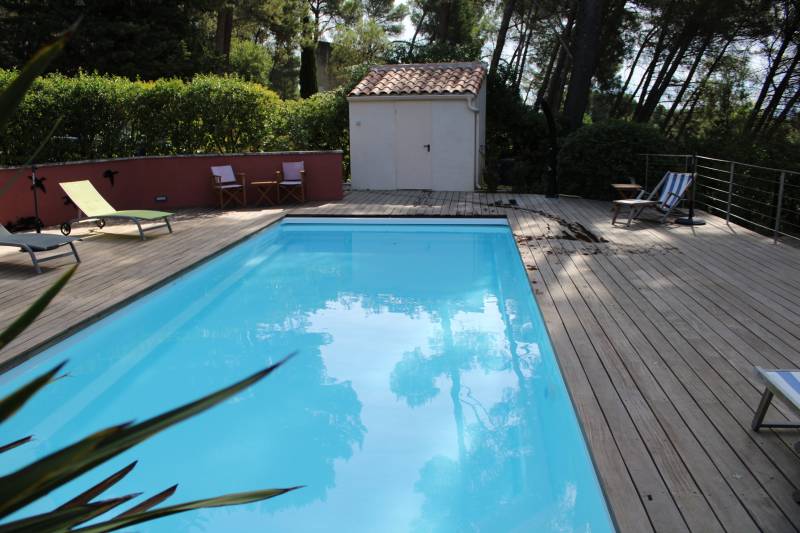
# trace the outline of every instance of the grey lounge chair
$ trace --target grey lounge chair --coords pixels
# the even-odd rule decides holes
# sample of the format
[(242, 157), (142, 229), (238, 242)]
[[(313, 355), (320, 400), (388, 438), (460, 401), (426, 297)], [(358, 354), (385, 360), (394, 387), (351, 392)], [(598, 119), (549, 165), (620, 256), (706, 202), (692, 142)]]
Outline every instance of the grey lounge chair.
[[(58, 235), (46, 234), (11, 234), (4, 226), (0, 225), (0, 246), (6, 246), (15, 247), (29, 254), (36, 272), (41, 273), (40, 263), (54, 259), (69, 256), (74, 256), (76, 262), (81, 262), (73, 242), (80, 239), (73, 237), (66, 237)], [(70, 245), (71, 251), (43, 257), (36, 257), (37, 253), (53, 250), (65, 245)]]
[(784, 404), (800, 416), (800, 370), (794, 369), (765, 369), (756, 367), (756, 373), (766, 385), (759, 405), (754, 416), (751, 427), (754, 431), (758, 431), (762, 428), (800, 428), (800, 424), (794, 422), (774, 423), (765, 423), (764, 418), (773, 398), (777, 396)]
[[(800, 425), (796, 422), (763, 422), (774, 397), (778, 398), (796, 414), (800, 416), (800, 369), (765, 369), (756, 367), (757, 376), (765, 383), (765, 388), (750, 427), (756, 432), (763, 428), (799, 429)], [(793, 497), (794, 501), (800, 504), (800, 490), (794, 490)], [(800, 442), (796, 442), (794, 446), (795, 452), (800, 452)]]

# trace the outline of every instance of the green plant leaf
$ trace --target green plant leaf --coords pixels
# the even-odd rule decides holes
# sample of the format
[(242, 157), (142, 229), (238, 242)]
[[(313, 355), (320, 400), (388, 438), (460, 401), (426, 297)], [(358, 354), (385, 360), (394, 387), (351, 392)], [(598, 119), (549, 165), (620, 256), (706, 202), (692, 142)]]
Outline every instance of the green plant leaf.
[(72, 445), (55, 452), (8, 475), (0, 478), (0, 518), (21, 508), (96, 466), (121, 453), (161, 431), (175, 424), (202, 412), (256, 383), (270, 374), (292, 357), (293, 353), (278, 362), (232, 385), (170, 411), (137, 424), (128, 423), (112, 427), (93, 434)]
[(9, 119), (20, 103), (31, 85), (37, 77), (41, 75), (51, 62), (61, 53), (72, 34), (77, 27), (78, 21), (72, 27), (63, 33), (52, 43), (38, 50), (23, 68), (18, 75), (0, 95), (0, 132), (4, 129)]
[(17, 440), (4, 445), (0, 445), (0, 454), (11, 450), (27, 443), (32, 440), (32, 436), (27, 436)]
[(77, 496), (60, 506), (55, 510), (60, 510), (87, 504), (93, 499), (104, 492), (109, 488), (125, 477), (136, 465), (137, 460), (128, 465)]
[(26, 329), (44, 310), (55, 297), (63, 288), (75, 272), (79, 264), (76, 264), (67, 271), (21, 315), (0, 334), (0, 351)]
[(283, 489), (269, 489), (245, 492), (193, 501), (153, 510), (143, 513), (114, 519), (94, 525), (74, 530), (83, 533), (102, 533), (112, 531), (140, 523), (191, 510), (205, 508), (230, 506), (261, 501), (278, 496), (303, 487), (292, 487)]
[(0, 525), (0, 533), (18, 533), (34, 531), (38, 533), (61, 532), (70, 531), (74, 527), (101, 515), (139, 495), (135, 493), (115, 498), (54, 511), (33, 516)]
[(0, 399), (0, 424), (8, 419), (17, 411), (33, 396), (42, 388), (53, 380), (57, 373), (62, 369), (66, 362), (61, 363), (46, 373), (32, 380), (6, 397)]
[(144, 512), (164, 501), (174, 494), (178, 486), (177, 483), (161, 492), (147, 499), (124, 512), (117, 516), (115, 520)]

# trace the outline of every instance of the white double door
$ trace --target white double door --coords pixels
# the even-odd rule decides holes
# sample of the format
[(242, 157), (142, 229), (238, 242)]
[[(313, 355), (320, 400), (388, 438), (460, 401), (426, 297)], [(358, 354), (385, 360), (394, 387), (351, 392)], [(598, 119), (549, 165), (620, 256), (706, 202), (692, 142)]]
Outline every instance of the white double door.
[(395, 102), (395, 126), (396, 140), (395, 147), (396, 189), (433, 189), (432, 172), (432, 159), (436, 147), (432, 145), (432, 102), (418, 101)]

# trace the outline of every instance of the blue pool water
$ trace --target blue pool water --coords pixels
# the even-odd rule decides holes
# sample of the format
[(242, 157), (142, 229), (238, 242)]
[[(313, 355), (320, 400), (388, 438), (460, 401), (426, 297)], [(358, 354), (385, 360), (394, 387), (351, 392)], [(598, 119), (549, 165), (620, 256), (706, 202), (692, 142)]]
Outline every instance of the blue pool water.
[(260, 488), (306, 485), (302, 490), (264, 502), (237, 507), (192, 512), (134, 527), (136, 531), (415, 532), (601, 532), (614, 530), (572, 406), (508, 226), (488, 223), (450, 225), (331, 222), (305, 223), (301, 220), (266, 230), (180, 278), (53, 347), (0, 379), (0, 394), (68, 358), (68, 377), (51, 384), (2, 429), (2, 443), (33, 432), (37, 441), (0, 456), (0, 472), (5, 472), (111, 424), (151, 416), (238, 380), (297, 349), (299, 355), (267, 379), (229, 401), (138, 446), (20, 513), (49, 509), (136, 458), (139, 466), (108, 495), (144, 491), (147, 496), (179, 482), (173, 502)]

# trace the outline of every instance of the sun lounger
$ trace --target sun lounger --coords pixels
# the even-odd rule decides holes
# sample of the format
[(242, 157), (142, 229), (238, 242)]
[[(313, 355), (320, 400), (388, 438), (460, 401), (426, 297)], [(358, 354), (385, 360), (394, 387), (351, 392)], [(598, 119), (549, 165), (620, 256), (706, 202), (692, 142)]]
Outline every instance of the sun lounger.
[[(100, 228), (104, 227), (106, 219), (119, 219), (128, 220), (136, 224), (141, 240), (145, 240), (144, 232), (166, 227), (171, 234), (172, 230), (168, 217), (174, 214), (168, 212), (148, 210), (129, 210), (117, 211), (105, 200), (88, 180), (72, 182), (62, 182), (60, 185), (72, 202), (76, 205), (83, 216), (61, 225), (61, 231), (66, 235), (70, 234), (72, 224), (88, 221), (95, 221)], [(165, 223), (143, 228), (141, 223), (161, 220)]]
[[(69, 256), (74, 256), (76, 262), (81, 262), (73, 242), (79, 238), (48, 234), (27, 233), (21, 234), (11, 234), (4, 226), (0, 225), (0, 246), (6, 246), (18, 248), (22, 251), (28, 253), (35, 269), (37, 273), (41, 273), (40, 263), (58, 258)], [(65, 245), (69, 245), (72, 251), (43, 257), (37, 257), (37, 253), (53, 250)]]
[(783, 370), (779, 369), (769, 370), (756, 367), (756, 372), (765, 383), (765, 389), (751, 425), (754, 432), (762, 428), (800, 428), (800, 423), (764, 423), (764, 418), (774, 396), (776, 396), (800, 416), (800, 370)]
[(664, 223), (668, 216), (681, 200), (694, 180), (694, 174), (688, 173), (667, 172), (654, 189), (649, 193), (643, 190), (634, 199), (620, 199), (613, 202), (614, 208), (613, 212), (612, 225), (614, 225), (622, 207), (627, 207), (629, 211), (629, 218), (626, 225), (629, 226), (634, 218), (638, 218), (642, 211), (647, 208), (654, 208), (661, 212), (660, 222)]

